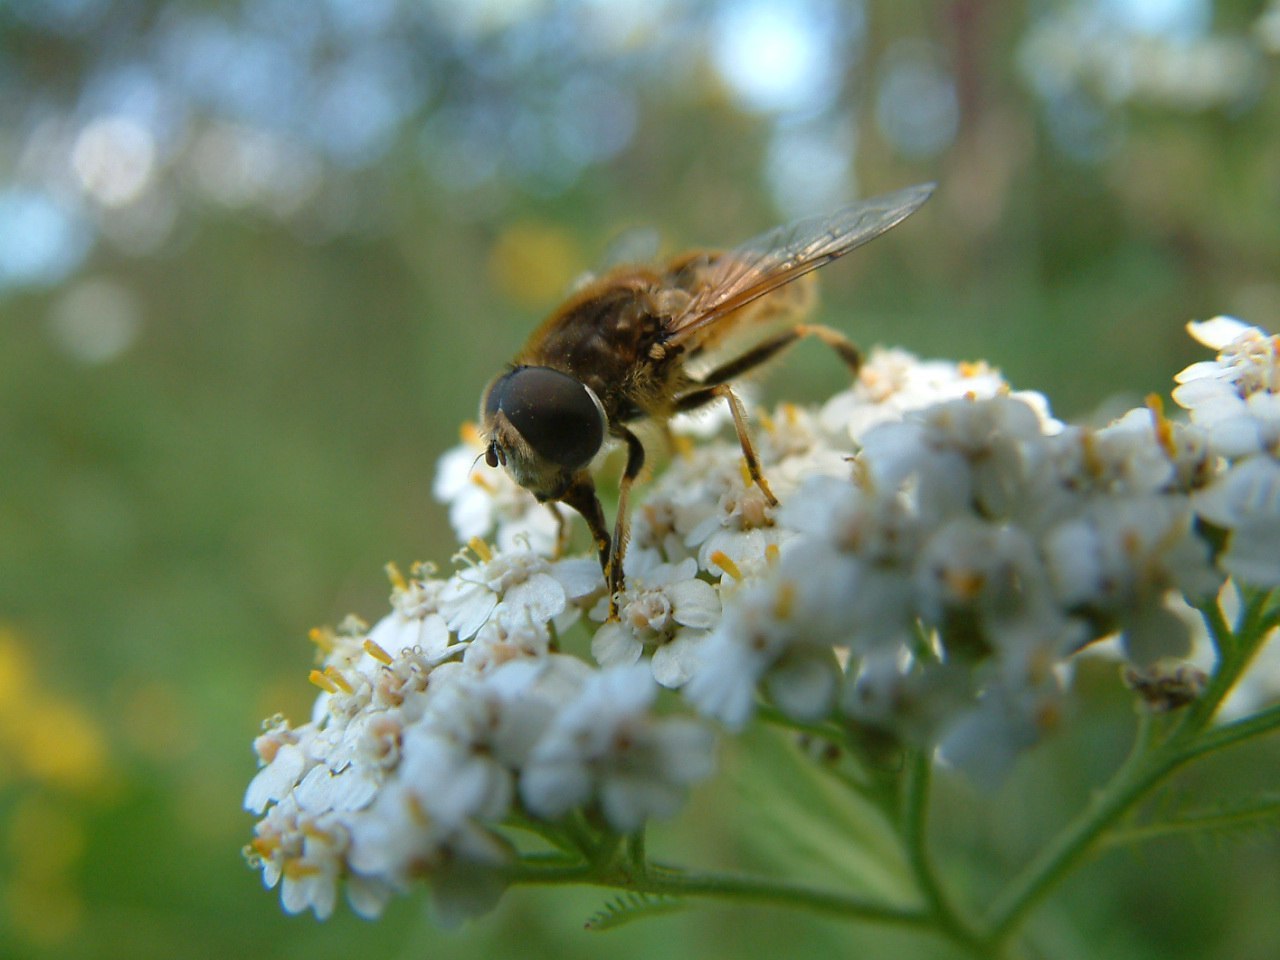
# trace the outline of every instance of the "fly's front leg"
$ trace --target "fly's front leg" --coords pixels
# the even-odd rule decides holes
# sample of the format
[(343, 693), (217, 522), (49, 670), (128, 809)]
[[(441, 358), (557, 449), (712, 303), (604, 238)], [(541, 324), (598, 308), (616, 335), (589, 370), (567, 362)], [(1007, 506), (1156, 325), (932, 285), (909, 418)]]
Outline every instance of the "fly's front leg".
[(610, 593), (609, 620), (618, 620), (618, 598), (624, 587), (623, 562), (629, 533), (628, 526), (628, 505), (630, 489), (643, 467), (645, 458), (644, 446), (635, 435), (624, 427), (620, 429), (628, 450), (627, 462), (620, 482), (618, 507), (612, 543), (612, 555), (606, 568), (606, 581)]
[(556, 538), (553, 559), (560, 559), (567, 552), (570, 536), (569, 526), (565, 516), (555, 503), (548, 502), (546, 506), (556, 520)]
[(751, 480), (755, 483), (771, 506), (778, 506), (778, 501), (764, 477), (759, 460), (749, 433), (745, 410), (741, 401), (726, 383), (719, 384), (698, 389), (680, 398), (677, 403), (677, 412), (684, 412), (696, 409), (717, 398), (722, 397), (728, 402), (736, 431)]
[(607, 584), (609, 580), (610, 561), (612, 553), (610, 536), (607, 530), (603, 510), (590, 475), (584, 471), (577, 475), (565, 493), (559, 497), (559, 501), (571, 507), (582, 515), (588, 526), (597, 550), (600, 564)]

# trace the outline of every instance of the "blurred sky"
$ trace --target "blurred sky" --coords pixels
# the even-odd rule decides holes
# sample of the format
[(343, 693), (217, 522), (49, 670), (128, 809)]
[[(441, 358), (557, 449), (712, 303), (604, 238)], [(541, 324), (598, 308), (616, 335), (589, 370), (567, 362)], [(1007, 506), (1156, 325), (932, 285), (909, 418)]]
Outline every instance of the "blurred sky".
[[(519, 206), (521, 194), (562, 195), (587, 171), (634, 149), (651, 101), (723, 95), (765, 130), (758, 172), (781, 215), (811, 212), (858, 193), (859, 138), (874, 134), (901, 157), (918, 162), (946, 155), (960, 133), (966, 62), (943, 43), (964, 38), (962, 19), (1021, 20), (1010, 69), (1039, 106), (1053, 148), (1082, 162), (1099, 161), (1125, 134), (1114, 108), (1132, 102), (1183, 111), (1248, 110), (1265, 82), (1264, 57), (1280, 43), (1275, 10), (1259, 18), (1252, 33), (1216, 29), (1210, 0), (1091, 0), (1006, 7), (963, 1), (900, 19), (935, 31), (869, 41), (868, 6), (835, 0), (736, 0), (732, 2), (485, 0), (404, 4), (388, 0), (247, 0), (234, 4), (111, 3), (106, 0), (11, 0), (3, 17), (7, 41), (0, 81), (4, 123), (0, 154), (0, 289), (58, 284), (88, 264), (102, 244), (130, 256), (149, 256), (167, 248), (207, 204), (288, 224), (306, 239), (386, 228), (387, 211), (351, 200), (352, 182), (405, 177), (415, 169), (460, 198), (449, 215), (494, 216)], [(110, 353), (128, 341), (115, 310), (96, 351)]]

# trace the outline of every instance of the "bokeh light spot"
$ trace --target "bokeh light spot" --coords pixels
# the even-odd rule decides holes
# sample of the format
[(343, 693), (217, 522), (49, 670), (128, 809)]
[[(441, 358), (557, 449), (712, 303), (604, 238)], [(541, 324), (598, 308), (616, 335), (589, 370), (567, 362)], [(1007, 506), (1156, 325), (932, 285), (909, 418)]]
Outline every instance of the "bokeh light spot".
[(192, 165), (196, 183), (208, 197), (225, 206), (234, 208), (257, 204), (269, 207), (279, 214), (286, 214), (298, 208), (320, 187), (321, 170), (317, 159), (290, 141), (265, 130), (229, 124), (214, 124), (192, 146)]
[(18, 186), (0, 190), (0, 289), (9, 286), (53, 284), (61, 280), (81, 264), (91, 245), (91, 234), (83, 218), (42, 191)]
[(99, 364), (109, 362), (124, 353), (135, 341), (141, 322), (141, 307), (130, 291), (114, 281), (104, 278), (90, 278), (75, 283), (53, 303), (49, 317), (49, 328), (54, 341), (70, 357), (86, 364)]
[(854, 124), (846, 119), (798, 126), (786, 126), (776, 131), (769, 145), (766, 162), (766, 174), (774, 200), (784, 215), (794, 218), (832, 208), (846, 199), (854, 184), (852, 174), (856, 135)]
[(1211, 24), (1212, 10), (1210, 0), (1102, 0), (1100, 6), (1104, 16), (1108, 15), (1117, 21), (1127, 30), (1140, 35), (1165, 37), (1171, 39), (1188, 39), (1202, 35)]
[(120, 207), (137, 199), (150, 182), (154, 168), (155, 152), (153, 140), (148, 130), (131, 118), (116, 116), (95, 119), (84, 127), (72, 147), (71, 163), (82, 189), (98, 202), (108, 207)]
[(180, 694), (173, 684), (162, 680), (142, 680), (134, 677), (132, 681), (122, 682), (116, 693), (121, 704), (120, 719), (123, 731), (132, 746), (144, 756), (159, 762), (170, 762), (177, 756), (190, 752), (196, 744)]
[(712, 59), (716, 69), (734, 96), (747, 108), (758, 112), (820, 111), (838, 95), (842, 69), (837, 46), (842, 40), (834, 11), (829, 4), (806, 2), (784, 3), (773, 0), (750, 0), (744, 3), (727, 3), (712, 34)]
[(959, 106), (954, 81), (941, 64), (938, 54), (932, 45), (917, 40), (896, 44), (886, 55), (887, 64), (876, 94), (876, 119), (881, 132), (900, 154), (912, 158), (922, 158), (936, 155), (948, 147), (956, 136), (959, 122)]

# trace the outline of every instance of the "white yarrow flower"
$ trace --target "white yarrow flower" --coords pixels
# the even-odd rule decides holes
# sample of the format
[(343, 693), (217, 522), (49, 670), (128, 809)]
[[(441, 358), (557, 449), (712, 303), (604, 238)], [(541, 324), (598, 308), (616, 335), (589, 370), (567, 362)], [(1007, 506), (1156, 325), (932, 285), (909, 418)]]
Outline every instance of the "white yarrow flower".
[(781, 575), (738, 590), (722, 619), (699, 649), (698, 664), (682, 692), (699, 711), (734, 730), (743, 728), (755, 712), (757, 687), (763, 683), (781, 710), (799, 719), (813, 719), (823, 714), (833, 704), (838, 688), (839, 667), (833, 649), (810, 636), (806, 630), (802, 594), (807, 592), (807, 584)]
[(647, 666), (635, 665), (606, 668), (586, 682), (576, 698), (563, 707), (535, 746), (521, 776), (520, 789), (526, 806), (538, 816), (554, 819), (589, 800), (596, 799), (609, 823), (620, 833), (634, 833), (649, 817), (667, 818), (679, 808), (688, 785), (711, 774), (713, 739), (708, 729), (688, 719), (655, 719), (649, 713), (658, 689)]
[(1221, 566), (1245, 583), (1266, 587), (1280, 586), (1280, 462), (1269, 457), (1250, 457), (1229, 468), (1214, 485), (1196, 496), (1194, 505), (1201, 516), (1232, 533), (1227, 550), (1220, 559)]
[[(647, 650), (650, 654), (650, 663), (655, 679), (665, 687), (678, 687), (689, 678), (698, 647), (720, 616), (721, 605), (715, 587), (697, 577), (697, 563), (690, 557), (677, 564), (657, 564), (647, 570), (629, 572), (626, 593), (619, 599), (619, 619), (604, 623), (596, 632), (591, 645), (593, 655), (602, 666), (630, 665), (637, 662)], [(608, 607), (606, 599), (592, 613), (598, 619), (603, 619)]]
[(473, 424), (464, 430), (464, 442), (442, 455), (438, 462), (433, 491), (437, 500), (448, 505), (450, 522), (460, 543), (466, 543), (474, 538), (493, 539), (500, 550), (530, 549), (544, 556), (551, 556), (556, 550), (560, 525), (552, 508), (538, 502), (531, 493), (521, 487), (503, 470), (491, 469), (481, 462), (485, 448)]
[(602, 584), (598, 565), (592, 568), (584, 557), (552, 562), (529, 550), (499, 551), (455, 573), (440, 594), (440, 610), (451, 630), (462, 640), (473, 638), (490, 619), (507, 628), (521, 628), (533, 623), (547, 623), (565, 611), (569, 601), (586, 598)]

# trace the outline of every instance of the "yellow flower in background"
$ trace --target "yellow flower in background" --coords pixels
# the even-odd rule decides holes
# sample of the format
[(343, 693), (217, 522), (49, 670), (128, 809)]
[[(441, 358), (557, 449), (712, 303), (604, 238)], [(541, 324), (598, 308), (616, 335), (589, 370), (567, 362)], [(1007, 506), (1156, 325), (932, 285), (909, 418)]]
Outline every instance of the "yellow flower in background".
[(100, 724), (72, 699), (42, 687), (35, 669), (35, 658), (12, 630), (0, 628), (0, 757), (1, 785), (24, 795), (4, 807), (7, 815), (0, 827), (0, 848), (10, 868), (0, 887), (0, 926), (6, 926), (17, 940), (48, 948), (67, 942), (81, 930), (84, 908), (75, 880), (85, 848), (85, 830), (74, 800), (99, 794), (108, 781), (108, 746)]
[(511, 225), (499, 235), (490, 253), (488, 265), (489, 276), (505, 296), (520, 306), (532, 308), (544, 308), (563, 296), (573, 280), (582, 270), (582, 259), (572, 238), (561, 228), (551, 224), (524, 221)]
[(104, 783), (107, 770), (107, 748), (104, 734), (97, 722), (71, 699), (41, 687), (33, 667), (33, 658), (12, 630), (0, 628), (0, 689), (5, 693), (0, 699), (0, 766), (10, 780), (31, 781), (59, 791), (88, 792)]

